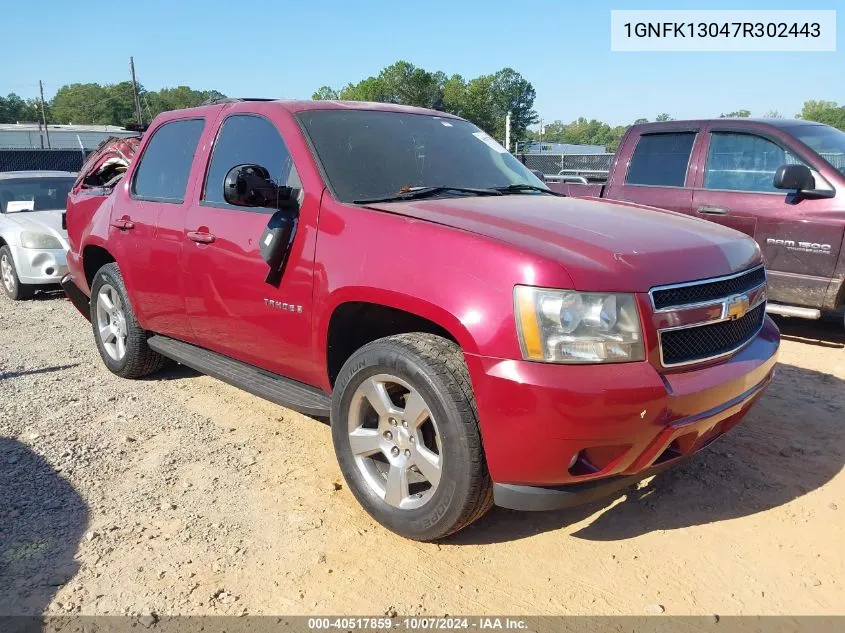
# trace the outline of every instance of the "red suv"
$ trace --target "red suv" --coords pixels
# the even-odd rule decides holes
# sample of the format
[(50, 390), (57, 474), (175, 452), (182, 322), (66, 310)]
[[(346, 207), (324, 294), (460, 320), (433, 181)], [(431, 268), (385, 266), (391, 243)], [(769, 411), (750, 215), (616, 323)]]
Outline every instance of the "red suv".
[[(120, 377), (137, 378), (158, 370), (167, 357), (308, 415), (330, 417), (336, 455), (350, 489), (373, 518), (399, 534), (424, 541), (444, 537), (480, 518), (493, 503), (523, 510), (561, 508), (612, 493), (697, 451), (736, 425), (769, 383), (776, 361), (779, 332), (765, 315), (766, 275), (756, 242), (731, 229), (672, 213), (624, 203), (568, 198), (552, 192), (492, 138), (465, 120), (437, 111), (368, 103), (235, 100), (158, 116), (138, 147), (122, 147), (132, 160), (109, 161), (109, 145), (89, 161), (70, 194), (66, 219), (71, 245), (64, 288), (90, 322), (105, 366)], [(122, 178), (101, 171), (114, 163), (126, 172)]]

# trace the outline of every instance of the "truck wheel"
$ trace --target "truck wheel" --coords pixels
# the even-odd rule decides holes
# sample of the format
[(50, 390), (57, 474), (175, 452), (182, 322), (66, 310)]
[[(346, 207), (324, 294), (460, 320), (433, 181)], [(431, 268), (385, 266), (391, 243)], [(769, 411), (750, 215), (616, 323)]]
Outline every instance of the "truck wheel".
[(467, 368), (460, 348), (452, 342), (432, 334), (412, 333), (383, 338), (359, 348), (345, 363), (335, 384), (331, 415), (333, 442), (341, 470), (353, 494), (372, 517), (387, 528), (407, 538), (423, 541), (441, 539), (464, 528), (485, 514), (492, 505), (492, 486), (483, 451), (474, 396)]
[(94, 336), (101, 358), (112, 373), (124, 378), (140, 378), (158, 370), (165, 364), (165, 359), (147, 346), (147, 334), (138, 323), (128, 298), (120, 270), (115, 262), (103, 266), (95, 275), (92, 285), (90, 313)]
[(11, 251), (8, 246), (5, 245), (0, 248), (0, 278), (4, 292), (11, 300), (21, 300), (31, 298), (34, 293), (34, 287), (30, 285), (21, 284), (18, 277)]

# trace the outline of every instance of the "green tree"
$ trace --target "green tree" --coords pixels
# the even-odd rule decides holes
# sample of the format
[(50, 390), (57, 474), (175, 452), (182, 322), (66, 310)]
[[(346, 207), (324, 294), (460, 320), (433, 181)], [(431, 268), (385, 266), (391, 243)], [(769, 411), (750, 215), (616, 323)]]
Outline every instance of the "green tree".
[(720, 118), (748, 118), (751, 116), (751, 112), (749, 110), (741, 109), (739, 110), (720, 114)]
[(671, 114), (666, 113), (661, 113), (656, 116), (655, 121), (660, 122), (671, 121), (675, 119), (670, 115)]
[(50, 102), (52, 117), (50, 123), (71, 124), (112, 124), (103, 109), (103, 103), (107, 97), (105, 88), (98, 83), (76, 84), (62, 86)]
[(635, 120), (633, 124), (637, 125), (644, 124), (648, 123), (650, 121), (646, 118), (639, 118)]
[(845, 131), (845, 106), (839, 106), (836, 102), (828, 101), (819, 101), (811, 100), (804, 103), (801, 113), (797, 118), (818, 122), (833, 126)]
[(183, 85), (172, 88), (164, 88), (156, 92), (143, 92), (142, 101), (149, 109), (144, 114), (154, 116), (162, 112), (199, 106), (211, 100), (226, 98), (220, 91), (199, 91)]
[(38, 102), (32, 99), (26, 100), (14, 93), (10, 93), (5, 98), (0, 95), (0, 123), (34, 122), (41, 119), (40, 112), (38, 108)]
[(338, 99), (338, 92), (330, 87), (328, 86), (323, 86), (312, 94), (312, 100), (334, 100)]

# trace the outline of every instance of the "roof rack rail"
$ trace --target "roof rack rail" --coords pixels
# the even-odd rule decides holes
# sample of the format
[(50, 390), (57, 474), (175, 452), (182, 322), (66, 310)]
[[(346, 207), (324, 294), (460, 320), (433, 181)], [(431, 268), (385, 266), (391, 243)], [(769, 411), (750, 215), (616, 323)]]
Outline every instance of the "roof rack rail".
[(214, 105), (247, 101), (251, 101), (264, 102), (278, 100), (273, 98), (242, 97), (223, 97), (219, 98), (208, 99), (200, 105)]

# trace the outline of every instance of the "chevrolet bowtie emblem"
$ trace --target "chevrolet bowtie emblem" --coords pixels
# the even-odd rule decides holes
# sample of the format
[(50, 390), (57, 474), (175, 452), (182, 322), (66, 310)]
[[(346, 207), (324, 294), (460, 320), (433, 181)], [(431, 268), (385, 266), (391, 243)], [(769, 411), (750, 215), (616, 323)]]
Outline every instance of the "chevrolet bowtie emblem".
[(743, 294), (729, 298), (726, 303), (726, 315), (728, 319), (733, 320), (740, 319), (746, 315), (750, 306), (749, 295)]

